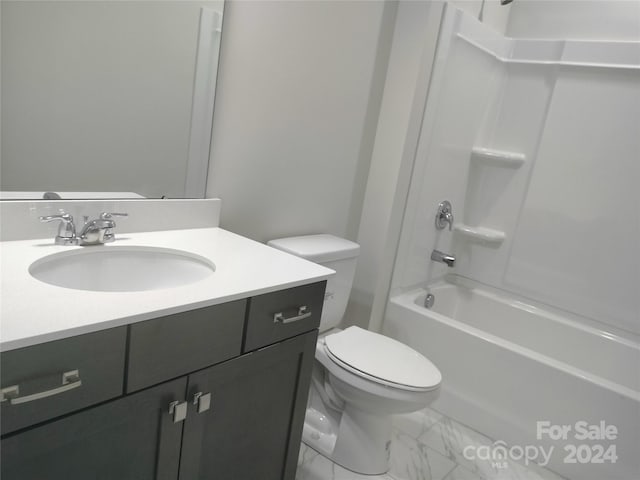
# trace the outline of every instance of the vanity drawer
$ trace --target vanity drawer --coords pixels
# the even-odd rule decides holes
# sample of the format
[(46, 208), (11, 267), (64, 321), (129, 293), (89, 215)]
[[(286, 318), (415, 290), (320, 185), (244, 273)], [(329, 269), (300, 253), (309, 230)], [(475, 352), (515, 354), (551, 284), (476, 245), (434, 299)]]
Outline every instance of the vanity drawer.
[(250, 351), (309, 331), (318, 328), (320, 321), (324, 300), (326, 281), (316, 283), (252, 297), (249, 301), (248, 308), (247, 321), (243, 351)]
[(1, 377), (4, 400), (0, 403), (2, 435), (7, 433), (122, 395), (126, 344), (126, 327), (120, 327), (1, 353)]
[(241, 300), (171, 315), (130, 325), (127, 380), (126, 391), (131, 392), (201, 369), (231, 358), (240, 355), (246, 305), (246, 300)]

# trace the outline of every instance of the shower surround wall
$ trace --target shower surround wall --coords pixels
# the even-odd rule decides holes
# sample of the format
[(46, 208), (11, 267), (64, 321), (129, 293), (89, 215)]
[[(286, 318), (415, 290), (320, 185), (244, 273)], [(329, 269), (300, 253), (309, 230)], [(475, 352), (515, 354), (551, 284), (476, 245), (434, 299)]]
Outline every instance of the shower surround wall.
[[(638, 248), (640, 225), (638, 183), (640, 179), (640, 138), (637, 129), (640, 106), (640, 42), (522, 40), (504, 37), (457, 10), (449, 7), (445, 13), (392, 283), (392, 296), (434, 283), (447, 272), (539, 306), (547, 305), (584, 325), (621, 338), (637, 347), (640, 336), (640, 258)], [(452, 202), (455, 218), (453, 231), (435, 229), (434, 217), (438, 203), (446, 199)], [(456, 255), (454, 270), (428, 260), (433, 248)], [(411, 332), (403, 332), (403, 322), (394, 316), (385, 320), (385, 331), (395, 337), (412, 338)], [(557, 397), (558, 409), (571, 408), (572, 392), (546, 392)], [(426, 346), (417, 338), (410, 343), (429, 357)], [(532, 387), (532, 395), (545, 395), (545, 384)], [(640, 385), (640, 353), (635, 366), (635, 377)], [(495, 438), (506, 429), (496, 427), (494, 432), (483, 432)], [(627, 464), (610, 477), (627, 480), (622, 476)], [(456, 418), (443, 401), (437, 406)], [(450, 345), (450, 355), (456, 356), (456, 345)], [(640, 421), (637, 414), (629, 423)], [(601, 362), (613, 361), (605, 355)]]
[[(446, 268), (428, 261), (431, 248), (457, 254), (457, 274), (561, 308), (617, 329), (640, 335), (640, 258), (636, 244), (640, 236), (637, 183), (640, 178), (640, 138), (635, 130), (640, 110), (638, 43), (507, 40), (467, 16), (457, 15), (457, 34), (442, 39), (423, 132), (417, 158), (394, 280), (395, 289), (415, 286), (448, 272)], [(452, 201), (459, 231), (436, 231), (432, 225), (437, 204), (445, 199)], [(482, 242), (464, 233), (463, 225), (505, 233), (504, 241)]]

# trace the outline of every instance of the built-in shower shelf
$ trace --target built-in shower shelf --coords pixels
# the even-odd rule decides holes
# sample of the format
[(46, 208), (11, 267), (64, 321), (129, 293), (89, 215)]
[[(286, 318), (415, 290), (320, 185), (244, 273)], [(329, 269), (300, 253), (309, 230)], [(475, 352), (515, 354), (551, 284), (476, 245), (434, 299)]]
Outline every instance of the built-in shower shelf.
[(480, 147), (474, 147), (472, 150), (471, 159), (472, 161), (498, 167), (509, 168), (519, 168), (526, 160), (525, 154), (517, 152), (503, 151)]
[(483, 227), (475, 227), (457, 223), (459, 224), (454, 224), (454, 230), (460, 234), (474, 241), (488, 244), (499, 245), (505, 240), (506, 237), (505, 232)]

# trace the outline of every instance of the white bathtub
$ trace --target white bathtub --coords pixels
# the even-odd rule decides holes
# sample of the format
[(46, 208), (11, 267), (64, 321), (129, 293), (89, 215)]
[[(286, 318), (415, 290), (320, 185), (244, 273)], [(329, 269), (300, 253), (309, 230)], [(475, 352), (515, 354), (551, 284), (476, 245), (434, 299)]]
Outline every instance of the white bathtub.
[[(458, 280), (457, 284), (439, 282), (428, 289), (436, 297), (432, 310), (423, 307), (426, 290), (417, 290), (392, 297), (387, 308), (384, 333), (405, 343), (422, 353), (437, 365), (443, 375), (442, 393), (433, 407), (496, 440), (501, 440), (511, 445), (554, 447), (548, 468), (573, 480), (640, 480), (640, 344), (632, 338), (624, 338), (597, 328), (569, 315), (519, 300)], [(615, 439), (590, 440), (576, 438), (576, 422), (585, 421), (590, 425), (614, 425), (618, 431)], [(545, 433), (542, 439), (537, 438), (537, 421), (570, 426), (566, 440), (551, 441)], [(606, 450), (613, 444), (618, 458), (615, 462), (591, 463), (600, 451), (599, 444)], [(577, 463), (565, 463), (566, 456), (575, 458)], [(579, 455), (571, 455), (573, 447), (580, 448)]]

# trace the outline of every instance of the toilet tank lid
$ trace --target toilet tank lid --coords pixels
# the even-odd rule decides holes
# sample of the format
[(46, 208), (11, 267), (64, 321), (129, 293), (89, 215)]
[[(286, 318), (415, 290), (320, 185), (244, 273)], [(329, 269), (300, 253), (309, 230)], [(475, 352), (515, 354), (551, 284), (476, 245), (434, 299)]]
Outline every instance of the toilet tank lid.
[(318, 234), (316, 235), (309, 235), (283, 238), (272, 240), (267, 243), (270, 246), (317, 263), (320, 263), (358, 257), (360, 247), (357, 243), (329, 234)]

